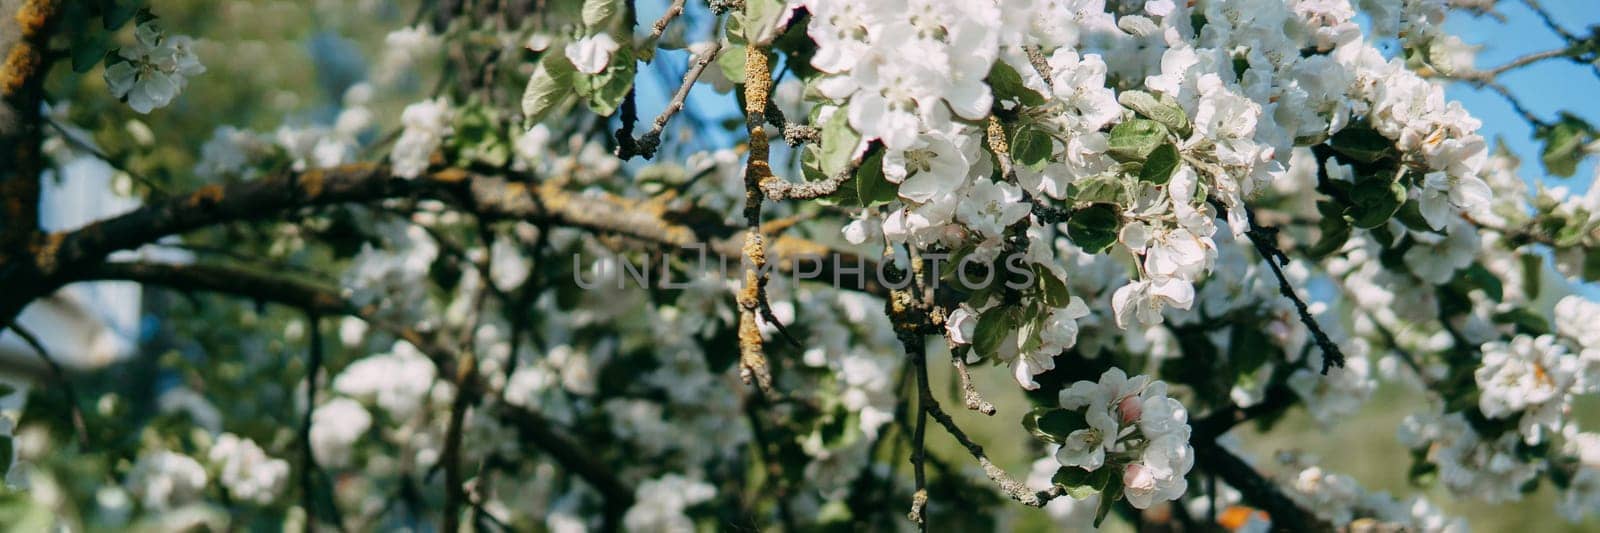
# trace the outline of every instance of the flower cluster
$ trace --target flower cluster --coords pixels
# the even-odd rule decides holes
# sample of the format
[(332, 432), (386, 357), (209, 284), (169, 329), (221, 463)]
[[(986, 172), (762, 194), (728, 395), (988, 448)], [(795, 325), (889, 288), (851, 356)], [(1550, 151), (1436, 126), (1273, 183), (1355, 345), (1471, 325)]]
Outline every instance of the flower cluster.
[(205, 69), (193, 51), (194, 40), (187, 36), (166, 36), (154, 20), (139, 23), (135, 31), (135, 44), (118, 49), (117, 61), (106, 67), (104, 75), (108, 88), (115, 97), (125, 101), (136, 112), (144, 114), (154, 109), (167, 106), (185, 88), (188, 78), (204, 73)]
[[(1369, 519), (1401, 530), (1434, 533), (1466, 533), (1469, 529), (1464, 519), (1448, 517), (1443, 511), (1421, 496), (1415, 496), (1407, 500), (1398, 499), (1384, 491), (1370, 492), (1361, 487), (1355, 479), (1345, 475), (1328, 471), (1316, 465), (1318, 458), (1305, 454), (1284, 452), (1277, 455), (1277, 461), (1282, 468), (1276, 477), (1285, 488), (1288, 496), (1338, 528), (1350, 527), (1356, 519)], [(1270, 520), (1261, 526), (1270, 526)]]
[(1482, 346), (1483, 359), (1474, 376), (1481, 393), (1478, 408), (1488, 418), (1516, 418), (1521, 433), (1528, 444), (1539, 444), (1545, 440), (1547, 431), (1559, 433), (1574, 395), (1593, 391), (1600, 376), (1600, 362), (1571, 353), (1551, 335), (1534, 336), (1518, 335), (1510, 343), (1492, 342)]
[(677, 474), (668, 474), (659, 478), (643, 481), (636, 490), (635, 503), (623, 516), (623, 524), (630, 531), (686, 532), (695, 530), (694, 524), (685, 513), (686, 508), (711, 500), (716, 494), (715, 488), (707, 483), (686, 478)]
[(208, 452), (208, 457), (218, 472), (218, 480), (228, 491), (231, 497), (262, 505), (270, 503), (277, 498), (288, 484), (290, 471), (288, 461), (268, 456), (263, 449), (252, 440), (230, 433), (223, 433)]
[(390, 159), (395, 175), (408, 178), (420, 177), (427, 169), (429, 160), (451, 130), (452, 112), (449, 103), (442, 99), (434, 99), (415, 103), (406, 107), (402, 114), (401, 120), (404, 127), (391, 152)]
[(1060, 393), (1060, 406), (1068, 411), (1081, 412), (1087, 427), (1071, 431), (1062, 440), (1055, 457), (1062, 466), (1092, 472), (1105, 468), (1120, 472), (1121, 492), (1134, 507), (1144, 509), (1156, 502), (1173, 500), (1182, 496), (1187, 488), (1186, 475), (1194, 465), (1193, 451), (1188, 442), (1190, 434), (1186, 410), (1181, 403), (1167, 396), (1167, 384), (1141, 375), (1130, 379), (1119, 369), (1111, 369), (1102, 374), (1098, 382), (1080, 381)]

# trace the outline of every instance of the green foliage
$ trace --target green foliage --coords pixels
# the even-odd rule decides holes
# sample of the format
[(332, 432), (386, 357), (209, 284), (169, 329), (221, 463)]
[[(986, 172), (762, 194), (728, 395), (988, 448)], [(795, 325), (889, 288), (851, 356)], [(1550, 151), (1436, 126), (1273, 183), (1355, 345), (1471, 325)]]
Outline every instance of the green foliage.
[(1141, 180), (1160, 185), (1167, 184), (1174, 172), (1180, 167), (1181, 158), (1177, 147), (1171, 143), (1164, 143), (1151, 152), (1141, 168), (1139, 176)]
[(521, 109), (528, 123), (542, 122), (555, 109), (565, 107), (572, 95), (573, 79), (577, 73), (574, 67), (564, 54), (559, 52), (544, 54), (529, 80), (521, 100)]
[(1015, 309), (1001, 307), (989, 310), (981, 314), (974, 331), (974, 338), (973, 347), (980, 356), (987, 357), (992, 357), (998, 354), (1001, 344), (1009, 334), (1017, 329), (1020, 322), (1020, 317)]
[(1187, 137), (1192, 131), (1188, 116), (1177, 102), (1168, 95), (1154, 95), (1143, 91), (1131, 90), (1121, 92), (1118, 96), (1118, 102), (1144, 117), (1161, 124), (1172, 131), (1183, 137)]
[(1107, 249), (1116, 242), (1120, 224), (1120, 218), (1116, 207), (1109, 204), (1095, 204), (1074, 211), (1068, 221), (1068, 237), (1087, 253), (1098, 253)]
[(1089, 427), (1084, 414), (1078, 411), (1058, 408), (1038, 407), (1025, 414), (1022, 420), (1022, 425), (1034, 436), (1043, 441), (1056, 444), (1063, 443), (1072, 432)]
[(619, 10), (619, 0), (584, 0), (581, 10), (581, 18), (585, 26), (591, 29), (603, 29), (617, 14)]
[(1574, 175), (1578, 164), (1586, 154), (1583, 147), (1597, 137), (1593, 127), (1581, 118), (1568, 112), (1562, 112), (1555, 123), (1537, 126), (1533, 137), (1544, 142), (1541, 159), (1546, 171), (1555, 176), (1570, 177)]
[(474, 102), (457, 110), (453, 127), (453, 133), (446, 145), (453, 150), (459, 160), (481, 163), (493, 167), (504, 167), (510, 163), (511, 146), (504, 123), (495, 108)]
[(894, 201), (897, 197), (897, 187), (885, 179), (883, 172), (883, 158), (882, 151), (878, 150), (868, 156), (857, 170), (853, 181), (856, 191), (856, 197), (860, 206), (867, 207), (884, 204)]
[(1064, 487), (1068, 496), (1080, 500), (1101, 492), (1107, 489), (1111, 482), (1113, 468), (1103, 467), (1091, 472), (1075, 466), (1060, 467), (1052, 477), (1052, 483)]
[(1028, 106), (1035, 106), (1042, 105), (1045, 101), (1044, 96), (1026, 87), (1019, 73), (1007, 63), (1003, 61), (996, 61), (992, 67), (986, 80), (990, 86), (996, 101), (1006, 101), (1015, 102)]
[(1016, 163), (1037, 171), (1043, 169), (1053, 154), (1054, 147), (1053, 140), (1050, 135), (1036, 128), (1025, 125), (1017, 128), (1012, 135), (1010, 141), (1011, 156)]
[(1108, 155), (1120, 162), (1143, 161), (1159, 146), (1167, 140), (1167, 128), (1155, 120), (1141, 119), (1134, 119), (1118, 123), (1110, 132)]
[(1398, 181), (1386, 175), (1369, 175), (1356, 178), (1356, 182), (1350, 189), (1349, 194), (1350, 204), (1345, 211), (1356, 228), (1371, 229), (1385, 224), (1400, 208), (1406, 200), (1407, 192), (1405, 186)]
[(1393, 142), (1375, 130), (1362, 124), (1351, 124), (1333, 135), (1330, 140), (1330, 145), (1335, 151), (1356, 161), (1364, 163), (1372, 163), (1392, 156), (1394, 151)]
[(591, 75), (575, 73), (573, 87), (579, 97), (583, 99), (587, 107), (596, 114), (608, 116), (614, 112), (631, 90), (637, 66), (631, 46), (625, 43), (613, 54), (606, 69), (597, 74)]
[(847, 109), (839, 108), (822, 124), (819, 147), (819, 168), (825, 176), (832, 176), (847, 171), (852, 162), (856, 149), (859, 145), (862, 137), (849, 126)]

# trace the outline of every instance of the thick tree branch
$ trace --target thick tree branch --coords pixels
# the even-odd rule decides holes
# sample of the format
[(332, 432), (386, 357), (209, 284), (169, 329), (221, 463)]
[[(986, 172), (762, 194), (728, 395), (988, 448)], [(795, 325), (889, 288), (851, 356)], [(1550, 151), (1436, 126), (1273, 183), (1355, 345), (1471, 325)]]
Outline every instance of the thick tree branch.
[[(561, 179), (530, 185), (519, 179), (473, 173), (460, 169), (445, 169), (411, 180), (395, 178), (381, 165), (357, 164), (295, 173), (285, 173), (228, 185), (212, 185), (79, 228), (46, 236), (38, 255), (0, 262), (0, 286), (17, 288), (0, 294), (0, 325), (8, 324), (26, 304), (77, 278), (76, 270), (91, 268), (112, 252), (136, 248), (167, 236), (227, 223), (271, 219), (294, 209), (348, 203), (365, 203), (394, 198), (426, 198), (439, 200), (488, 219), (516, 219), (621, 236), (661, 246), (688, 256), (711, 254), (727, 259), (741, 258), (745, 237), (740, 229), (698, 219), (692, 211), (676, 211), (661, 201), (630, 199), (602, 193), (575, 192), (563, 189)], [(819, 279), (837, 280), (840, 288), (882, 295), (887, 293), (876, 278), (878, 262), (853, 253), (837, 251), (804, 239), (780, 235), (767, 243), (766, 252), (778, 272), (793, 273), (800, 270)]]
[(47, 49), (62, 8), (60, 2), (53, 0), (22, 0), (18, 2), (0, 2), (6, 8), (0, 20), (0, 50), (4, 50), (4, 63), (0, 65), (0, 161), (5, 161), (0, 167), (0, 255), (24, 255), (27, 245), (38, 231), (38, 210), (41, 173), (46, 163), (41, 144), (43, 136), (41, 109), (44, 95), (44, 80), (57, 56)]
[(1271, 480), (1262, 475), (1242, 459), (1223, 448), (1213, 441), (1196, 439), (1193, 444), (1198, 464), (1215, 473), (1231, 486), (1238, 490), (1245, 501), (1267, 512), (1270, 517), (1273, 531), (1317, 532), (1334, 531), (1333, 527), (1296, 503), (1282, 492)]

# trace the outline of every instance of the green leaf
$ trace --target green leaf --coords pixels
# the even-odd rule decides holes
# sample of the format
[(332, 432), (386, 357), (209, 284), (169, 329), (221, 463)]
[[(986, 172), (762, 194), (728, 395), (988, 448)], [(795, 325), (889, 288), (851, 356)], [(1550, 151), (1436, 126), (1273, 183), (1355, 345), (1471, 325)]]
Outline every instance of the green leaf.
[(1069, 196), (1079, 202), (1104, 203), (1119, 205), (1126, 205), (1129, 201), (1131, 196), (1128, 190), (1128, 183), (1121, 174), (1104, 174), (1075, 180), (1070, 186)]
[(1341, 130), (1330, 138), (1330, 146), (1339, 153), (1353, 160), (1365, 163), (1372, 163), (1390, 156), (1393, 152), (1393, 143), (1380, 133), (1370, 127), (1351, 125)]
[(71, 61), (73, 71), (79, 73), (87, 72), (99, 63), (113, 47), (107, 32), (95, 31), (86, 31), (74, 40), (71, 50)]
[[(5, 524), (7, 529), (13, 531), (49, 531), (56, 523), (55, 515), (51, 508), (37, 503), (33, 495), (23, 491), (6, 490), (4, 494), (0, 494), (0, 524)], [(10, 437), (6, 437), (6, 441), (10, 442)], [(7, 452), (8, 461), (10, 456)]]
[(974, 331), (974, 348), (980, 356), (989, 357), (996, 355), (1000, 346), (1004, 339), (1009, 333), (1017, 328), (1018, 319), (1013, 309), (1005, 308), (996, 308), (982, 313)]
[(873, 154), (866, 158), (856, 173), (854, 180), (859, 205), (866, 207), (883, 204), (894, 201), (897, 196), (897, 186), (887, 181), (883, 175), (882, 150), (877, 150)]
[(1164, 143), (1151, 152), (1140, 171), (1139, 179), (1159, 185), (1164, 185), (1169, 181), (1173, 173), (1178, 169), (1180, 162), (1180, 155), (1176, 146), (1171, 143)]
[(1046, 133), (1035, 128), (1023, 126), (1016, 129), (1011, 139), (1010, 147), (1013, 160), (1017, 163), (1037, 171), (1043, 169), (1048, 162), (1054, 151), (1053, 139)]
[(1065, 466), (1058, 469), (1052, 477), (1052, 483), (1066, 488), (1067, 495), (1075, 499), (1081, 500), (1102, 491), (1109, 483), (1113, 468), (1104, 466), (1091, 472), (1076, 466)]
[[(1097, 508), (1095, 518), (1093, 523), (1094, 527), (1099, 528), (1115, 504), (1116, 501), (1122, 497), (1123, 491), (1123, 487), (1120, 476), (1114, 475), (1110, 475), (1105, 487), (1101, 492), (1101, 498)], [(1103, 466), (1102, 470), (1108, 469)]]
[(1494, 301), (1499, 302), (1503, 300), (1503, 285), (1500, 279), (1488, 270), (1480, 263), (1474, 263), (1459, 273), (1463, 280), (1472, 286), (1485, 291), (1486, 295)]
[(1033, 269), (1039, 281), (1039, 285), (1046, 305), (1052, 308), (1059, 308), (1067, 306), (1070, 302), (1071, 294), (1065, 282), (1056, 277), (1054, 273), (1041, 265), (1035, 265)]
[(1164, 125), (1152, 120), (1142, 119), (1133, 119), (1117, 124), (1110, 132), (1108, 154), (1119, 162), (1142, 161), (1154, 150), (1166, 141), (1167, 131)]
[(1188, 117), (1177, 101), (1166, 95), (1155, 95), (1141, 91), (1124, 91), (1118, 95), (1118, 101), (1124, 106), (1149, 119), (1156, 121), (1182, 136), (1187, 137), (1191, 131), (1191, 127)]
[[(1595, 247), (1586, 251), (1581, 275), (1584, 280), (1589, 281), (1600, 281), (1600, 247)], [(1536, 284), (1538, 274), (1541, 270), (1542, 262), (1538, 266), (1528, 267), (1526, 259), (1531, 257), (1538, 260), (1538, 256), (1533, 256), (1523, 256), (1525, 260), (1525, 267), (1534, 273)], [(1531, 290), (1535, 290), (1538, 285), (1527, 285), (1526, 289)]]
[(1597, 134), (1587, 122), (1576, 116), (1562, 111), (1557, 122), (1553, 124), (1537, 128), (1534, 137), (1545, 142), (1541, 158), (1546, 169), (1550, 174), (1563, 177), (1570, 177), (1574, 175), (1578, 164), (1585, 155), (1583, 146)]
[(605, 70), (593, 75), (578, 74), (575, 78), (574, 88), (580, 97), (584, 98), (586, 106), (595, 113), (606, 117), (613, 113), (632, 88), (635, 72), (637, 67), (631, 46), (623, 45), (613, 55)]
[(1072, 432), (1089, 427), (1082, 412), (1060, 408), (1044, 407), (1037, 407), (1023, 416), (1022, 426), (1038, 439), (1053, 443), (1061, 444)]
[[(1533, 254), (1524, 254), (1519, 256), (1522, 272), (1523, 289), (1526, 293), (1526, 297), (1531, 300), (1538, 300), (1542, 283), (1543, 260), (1541, 256)], [(1598, 279), (1590, 276), (1591, 274), (1600, 276), (1600, 247), (1589, 251), (1585, 261), (1584, 270), (1584, 278), (1592, 281)]]
[[(1323, 258), (1339, 250), (1351, 236), (1352, 228), (1342, 215), (1336, 213), (1331, 216), (1325, 213), (1318, 223), (1320, 235), (1316, 243), (1306, 251), (1314, 258)], [(1321, 201), (1319, 205), (1319, 211), (1325, 203), (1332, 209), (1338, 209), (1331, 202)]]
[(535, 123), (540, 121), (572, 94), (574, 73), (577, 71), (563, 53), (546, 53), (541, 59), (529, 81), (522, 98), (521, 105), (522, 111), (528, 123)]
[(1521, 307), (1515, 307), (1509, 310), (1497, 313), (1492, 316), (1493, 321), (1497, 323), (1512, 325), (1520, 332), (1532, 335), (1542, 335), (1548, 333), (1551, 328), (1547, 320), (1541, 315), (1529, 309)]
[(1008, 64), (1003, 61), (996, 61), (992, 67), (987, 79), (997, 101), (1015, 101), (1027, 106), (1035, 106), (1042, 105), (1045, 101), (1044, 97), (1031, 89), (1027, 88), (1018, 72)]
[(1369, 177), (1357, 181), (1350, 191), (1350, 199), (1352, 203), (1347, 213), (1352, 219), (1354, 227), (1369, 229), (1383, 225), (1397, 212), (1406, 199), (1406, 190), (1399, 182), (1377, 177)]
[(758, 45), (767, 45), (778, 36), (778, 22), (788, 8), (785, 2), (778, 0), (745, 0), (745, 9), (732, 17), (740, 19), (740, 29), (747, 43), (754, 43)]
[(1420, 203), (1414, 199), (1408, 199), (1395, 214), (1395, 218), (1400, 221), (1410, 230), (1420, 232), (1441, 233), (1432, 227), (1420, 213)]
[(717, 65), (722, 71), (725, 78), (734, 84), (744, 84), (744, 76), (746, 56), (746, 47), (742, 44), (734, 44), (724, 47), (716, 59)]
[(581, 11), (581, 17), (585, 26), (592, 29), (600, 28), (618, 13), (618, 0), (584, 0)]
[(144, 4), (144, 0), (100, 0), (104, 30), (113, 31), (119, 29), (130, 20), (140, 11)]
[(824, 175), (831, 176), (848, 170), (861, 139), (860, 135), (851, 128), (848, 122), (848, 109), (840, 107), (823, 124), (820, 138), (819, 165)]
[(1068, 235), (1072, 241), (1086, 252), (1092, 254), (1104, 251), (1116, 242), (1120, 223), (1120, 218), (1116, 208), (1108, 204), (1095, 204), (1088, 207), (1075, 210), (1068, 221)]

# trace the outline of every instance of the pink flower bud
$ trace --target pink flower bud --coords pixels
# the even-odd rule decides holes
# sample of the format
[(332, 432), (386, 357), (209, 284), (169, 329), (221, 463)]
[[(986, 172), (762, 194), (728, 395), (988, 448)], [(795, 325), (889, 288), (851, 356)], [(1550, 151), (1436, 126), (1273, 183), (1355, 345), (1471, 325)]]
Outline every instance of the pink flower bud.
[(1128, 424), (1139, 420), (1142, 415), (1142, 403), (1139, 397), (1135, 396), (1129, 396), (1120, 401), (1118, 405), (1118, 409), (1121, 424)]
[(1147, 492), (1155, 489), (1156, 483), (1153, 473), (1150, 468), (1138, 463), (1128, 464), (1124, 472), (1123, 483), (1128, 490), (1133, 491)]

